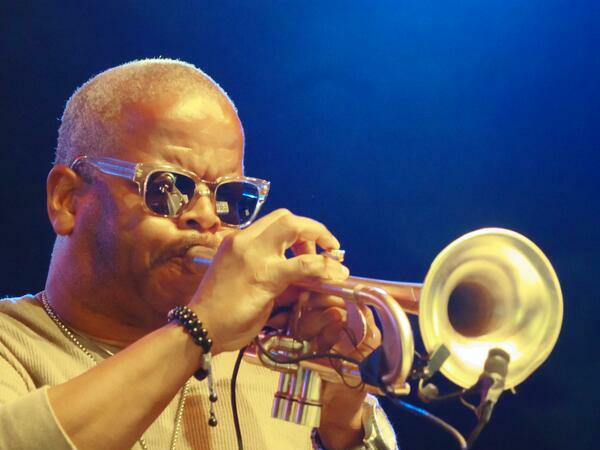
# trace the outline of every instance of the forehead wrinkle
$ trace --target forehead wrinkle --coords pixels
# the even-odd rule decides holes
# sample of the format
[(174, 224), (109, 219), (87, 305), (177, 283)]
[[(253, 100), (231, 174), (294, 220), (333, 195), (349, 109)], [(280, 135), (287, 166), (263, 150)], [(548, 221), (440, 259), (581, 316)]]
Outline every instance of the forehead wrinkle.
[(183, 146), (173, 145), (166, 145), (154, 154), (156, 162), (163, 162), (170, 165), (191, 171), (199, 175), (205, 170), (208, 163), (205, 155), (200, 154), (192, 148)]
[(243, 161), (239, 161), (235, 151), (227, 148), (219, 149), (213, 149), (205, 151), (196, 151), (196, 149), (177, 145), (165, 145), (162, 150), (154, 154), (154, 161), (159, 162), (161, 161), (167, 164), (194, 172), (197, 176), (204, 179), (211, 180), (216, 179), (222, 176), (243, 174)]
[(177, 145), (170, 144), (166, 144), (165, 147), (166, 149), (171, 150), (182, 152), (191, 152), (194, 150), (190, 147)]

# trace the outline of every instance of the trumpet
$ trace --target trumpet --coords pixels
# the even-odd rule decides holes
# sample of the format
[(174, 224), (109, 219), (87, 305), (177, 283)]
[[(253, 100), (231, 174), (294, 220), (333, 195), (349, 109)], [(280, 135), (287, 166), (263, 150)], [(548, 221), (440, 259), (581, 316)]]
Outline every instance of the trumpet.
[[(561, 288), (553, 267), (542, 251), (530, 240), (514, 231), (498, 228), (483, 228), (469, 233), (457, 239), (440, 252), (432, 263), (423, 283), (408, 283), (352, 277), (343, 282), (310, 282), (299, 286), (312, 292), (342, 297), (348, 304), (373, 307), (381, 325), (382, 339), (375, 381), (365, 385), (371, 393), (396, 396), (409, 394), (411, 389), (409, 381), (416, 374), (414, 334), (407, 314), (418, 315), (419, 330), (430, 363), (420, 370), (421, 378), (427, 378), (437, 371), (463, 389), (475, 385), (484, 370), (490, 354), (498, 351), (506, 355), (510, 362), (501, 389), (512, 389), (532, 374), (549, 356), (558, 338), (562, 322), (563, 308)], [(245, 351), (244, 359), (253, 364), (260, 364), (281, 373), (271, 416), (305, 425), (318, 426), (320, 418), (320, 393), (322, 381), (352, 383), (365, 381), (364, 373), (356, 362), (341, 361), (333, 364), (329, 358), (311, 359), (312, 349), (308, 343), (298, 341), (285, 333), (260, 335)]]

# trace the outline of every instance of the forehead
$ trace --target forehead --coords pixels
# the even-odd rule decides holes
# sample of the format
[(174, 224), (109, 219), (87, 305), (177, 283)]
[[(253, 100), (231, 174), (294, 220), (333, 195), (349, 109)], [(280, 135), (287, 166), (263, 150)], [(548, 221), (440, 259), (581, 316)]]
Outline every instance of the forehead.
[(154, 100), (125, 105), (119, 118), (121, 147), (120, 152), (121, 156), (136, 162), (163, 162), (179, 166), (192, 171), (206, 179), (227, 175), (241, 174), (243, 170), (243, 153), (244, 139), (243, 130), (236, 112), (228, 100), (221, 95), (209, 95), (199, 93), (190, 95), (172, 97), (164, 96)]

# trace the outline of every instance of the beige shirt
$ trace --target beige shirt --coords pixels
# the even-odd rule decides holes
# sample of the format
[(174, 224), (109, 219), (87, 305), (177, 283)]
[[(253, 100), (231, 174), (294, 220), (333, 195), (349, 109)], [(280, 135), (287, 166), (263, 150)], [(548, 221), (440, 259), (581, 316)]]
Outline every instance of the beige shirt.
[[(94, 362), (66, 336), (47, 315), (39, 301), (33, 295), (0, 301), (0, 450), (50, 449), (58, 450), (75, 448), (61, 428), (48, 401), (47, 387), (62, 383), (93, 367)], [(237, 382), (237, 401), (245, 449), (311, 449), (310, 429), (271, 418), (270, 413), (273, 396), (278, 380), (278, 373), (242, 362)], [(219, 423), (215, 429), (207, 425), (209, 405), (207, 384), (192, 378), (183, 413), (182, 428), (178, 437), (177, 449), (237, 449), (237, 444), (230, 402), (230, 378), (237, 353), (227, 353), (213, 357), (213, 370), (219, 400), (216, 404), (216, 413)], [(143, 435), (149, 450), (170, 449), (180, 392)], [(90, 339), (78, 336), (79, 340), (99, 362), (108, 355)], [(97, 448), (106, 448), (99, 441)], [(138, 442), (134, 448), (141, 448)]]

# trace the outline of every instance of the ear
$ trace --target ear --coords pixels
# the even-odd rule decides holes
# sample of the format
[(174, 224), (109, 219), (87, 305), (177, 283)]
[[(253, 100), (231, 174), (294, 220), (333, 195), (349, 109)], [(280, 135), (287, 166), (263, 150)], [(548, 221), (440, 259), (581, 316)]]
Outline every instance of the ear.
[(73, 231), (75, 224), (76, 205), (77, 207), (76, 197), (79, 189), (83, 182), (80, 176), (71, 169), (63, 165), (55, 165), (51, 170), (47, 179), (47, 205), (48, 215), (53, 228), (57, 235), (68, 235)]

